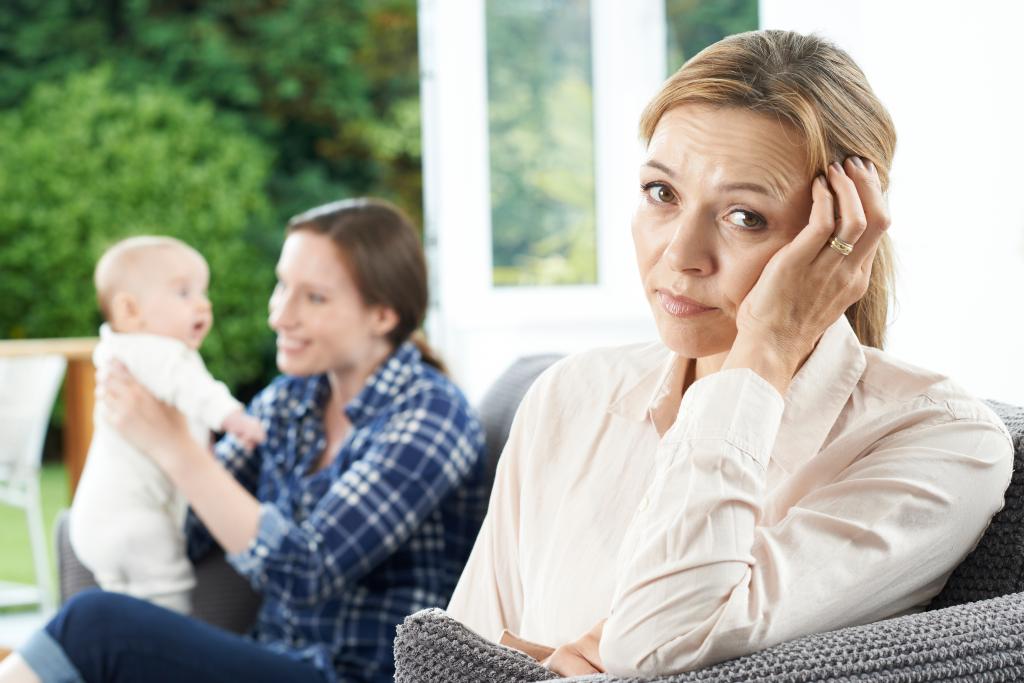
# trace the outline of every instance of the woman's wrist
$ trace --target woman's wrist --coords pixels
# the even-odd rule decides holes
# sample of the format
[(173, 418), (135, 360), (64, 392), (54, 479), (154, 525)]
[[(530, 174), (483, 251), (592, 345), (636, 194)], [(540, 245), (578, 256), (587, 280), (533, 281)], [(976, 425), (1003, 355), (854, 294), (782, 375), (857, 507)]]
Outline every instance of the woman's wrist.
[(782, 348), (773, 343), (740, 335), (736, 339), (720, 370), (748, 367), (775, 387), (782, 396), (786, 395), (790, 384), (806, 355)]

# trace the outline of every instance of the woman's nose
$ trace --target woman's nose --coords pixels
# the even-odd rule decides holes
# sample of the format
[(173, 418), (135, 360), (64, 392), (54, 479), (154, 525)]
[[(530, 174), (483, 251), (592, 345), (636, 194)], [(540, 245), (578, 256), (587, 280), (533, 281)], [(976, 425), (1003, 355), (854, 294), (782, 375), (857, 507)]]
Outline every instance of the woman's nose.
[(670, 269), (677, 272), (695, 271), (705, 274), (710, 273), (713, 267), (712, 245), (710, 236), (713, 231), (699, 217), (689, 216), (680, 217), (675, 226), (671, 237), (665, 247), (663, 257)]
[(273, 330), (291, 327), (294, 323), (293, 305), (292, 307), (289, 297), (279, 296), (271, 296), (269, 304), (269, 310), (268, 323)]

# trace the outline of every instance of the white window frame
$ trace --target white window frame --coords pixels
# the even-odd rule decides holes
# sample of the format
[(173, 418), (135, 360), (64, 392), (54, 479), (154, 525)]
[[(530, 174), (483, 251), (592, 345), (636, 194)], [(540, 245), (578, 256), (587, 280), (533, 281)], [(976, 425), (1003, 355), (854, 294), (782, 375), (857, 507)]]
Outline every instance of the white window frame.
[(637, 274), (630, 231), (630, 217), (637, 198), (636, 178), (642, 152), (637, 135), (638, 114), (666, 77), (666, 26), (663, 0), (591, 1), (591, 18), (594, 154), (595, 169), (580, 169), (580, 173), (594, 173), (597, 262), (597, 284), (585, 285), (494, 287), (492, 269), (490, 175), (485, 13), (485, 0), (419, 0), (419, 24), (423, 134), (425, 244), (431, 272), (432, 297), (427, 332), (473, 400), (478, 398), (498, 373), (518, 356), (545, 351), (566, 353), (594, 346), (654, 338), (655, 331)]

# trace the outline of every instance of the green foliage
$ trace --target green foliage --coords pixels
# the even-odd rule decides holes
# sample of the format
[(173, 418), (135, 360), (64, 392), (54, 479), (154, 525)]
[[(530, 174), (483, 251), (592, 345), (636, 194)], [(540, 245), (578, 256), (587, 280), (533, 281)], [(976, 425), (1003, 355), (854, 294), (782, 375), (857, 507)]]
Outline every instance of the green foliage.
[(0, 114), (0, 266), (5, 291), (0, 300), (0, 329), (5, 337), (94, 336), (99, 322), (91, 279), (95, 261), (107, 246), (126, 235), (139, 233), (170, 234), (188, 242), (205, 255), (211, 267), (211, 295), (217, 320), (203, 350), (212, 374), (234, 385), (263, 377), (270, 339), (264, 317), (277, 245), (255, 239), (260, 227), (268, 225), (269, 211), (264, 192), (272, 155), (234, 119), (217, 113), (209, 103), (194, 103), (163, 86), (142, 86), (125, 91), (114, 88), (111, 69), (101, 68), (36, 87), (19, 108)]
[(668, 73), (674, 72), (688, 59), (709, 45), (729, 35), (754, 30), (758, 28), (758, 0), (715, 0), (711, 2), (704, 0), (666, 0), (665, 5), (668, 33)]
[(188, 0), (48, 0), (44, 2), (0, 3), (0, 109), (17, 106), (36, 82), (51, 81), (104, 62), (118, 65), (110, 77), (118, 87), (160, 82), (173, 85), (190, 98), (211, 101), (218, 110), (236, 112), (252, 134), (263, 140), (277, 154), (268, 186), (276, 231), (290, 215), (319, 203), (348, 195), (369, 193), (394, 200), (417, 220), (421, 214), (421, 189), (416, 0), (347, 0), (338, 3), (319, 0), (221, 0), (207, 4)]
[(495, 285), (548, 285), (593, 283), (597, 280), (589, 3), (584, 0), (507, 3), (487, 1), (489, 104), (493, 260)]

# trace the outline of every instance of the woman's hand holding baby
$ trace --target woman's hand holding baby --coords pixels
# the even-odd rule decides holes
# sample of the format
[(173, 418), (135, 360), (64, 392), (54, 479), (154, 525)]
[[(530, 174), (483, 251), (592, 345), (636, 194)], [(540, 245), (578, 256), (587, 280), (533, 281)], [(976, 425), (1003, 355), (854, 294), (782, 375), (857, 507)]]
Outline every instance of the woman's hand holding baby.
[(260, 421), (240, 408), (226, 417), (222, 426), (223, 430), (231, 435), (240, 442), (247, 451), (266, 440), (266, 433)]
[[(736, 320), (737, 337), (721, 369), (751, 367), (785, 394), (794, 375), (827, 328), (867, 291), (873, 260), (881, 237), (889, 225), (889, 216), (877, 171), (871, 163), (851, 156), (842, 167), (834, 162), (828, 169), (828, 181), (821, 175), (812, 183), (812, 206), (809, 222), (793, 240), (777, 251), (765, 266), (758, 280), (739, 307)], [(828, 244), (833, 235), (854, 246), (852, 252), (845, 256)]]

